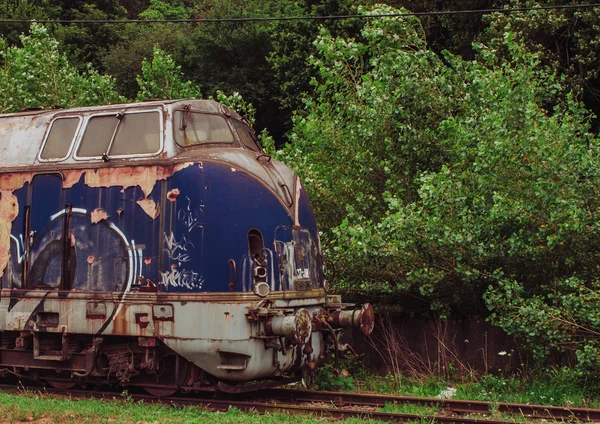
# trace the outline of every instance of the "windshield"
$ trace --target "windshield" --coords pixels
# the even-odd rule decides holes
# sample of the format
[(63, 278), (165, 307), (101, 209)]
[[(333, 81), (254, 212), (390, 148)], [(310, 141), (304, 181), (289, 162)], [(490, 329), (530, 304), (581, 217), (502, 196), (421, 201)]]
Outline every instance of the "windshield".
[(175, 111), (174, 117), (175, 121), (174, 130), (175, 140), (177, 144), (183, 147), (187, 147), (201, 144), (216, 143), (233, 143), (234, 139), (233, 135), (226, 121), (222, 116), (188, 111), (186, 110)]

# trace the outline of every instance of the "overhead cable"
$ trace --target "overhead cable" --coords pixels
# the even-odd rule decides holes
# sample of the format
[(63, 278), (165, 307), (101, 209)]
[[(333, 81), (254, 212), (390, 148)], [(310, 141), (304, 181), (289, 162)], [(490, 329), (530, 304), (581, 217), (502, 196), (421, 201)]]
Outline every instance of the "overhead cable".
[(294, 16), (272, 17), (245, 17), (180, 19), (134, 19), (116, 20), (102, 19), (98, 20), (76, 19), (69, 20), (61, 19), (37, 19), (33, 20), (21, 19), (0, 19), (0, 23), (42, 23), (47, 24), (51, 23), (66, 24), (128, 24), (135, 23), (139, 24), (158, 23), (194, 23), (198, 24), (205, 23), (250, 22), (293, 21), (311, 21), (351, 19), (368, 19), (402, 17), (446, 16), (451, 15), (461, 15), (482, 14), (501, 13), (505, 14), (521, 12), (536, 11), (559, 10), (587, 9), (600, 7), (600, 3), (592, 4), (556, 5), (548, 6), (505, 8), (473, 9), (461, 10), (395, 13), (391, 14), (356, 14), (317, 16)]

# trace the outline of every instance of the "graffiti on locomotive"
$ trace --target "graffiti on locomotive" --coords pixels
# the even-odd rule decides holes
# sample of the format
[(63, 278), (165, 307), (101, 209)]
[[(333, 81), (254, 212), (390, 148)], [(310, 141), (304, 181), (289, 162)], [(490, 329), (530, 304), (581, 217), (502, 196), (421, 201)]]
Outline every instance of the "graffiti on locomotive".
[(0, 376), (13, 375), (63, 387), (86, 383), (140, 386), (160, 397), (178, 390), (247, 391), (262, 385), (280, 385), (306, 376), (344, 345), (337, 341), (342, 329), (355, 329), (368, 337), (374, 325), (373, 309), (368, 303), (359, 307), (342, 303), (341, 297), (328, 293), (316, 221), (305, 188), (293, 170), (266, 154), (246, 121), (231, 109), (210, 100), (175, 100), (45, 111), (38, 110), (0, 116)]

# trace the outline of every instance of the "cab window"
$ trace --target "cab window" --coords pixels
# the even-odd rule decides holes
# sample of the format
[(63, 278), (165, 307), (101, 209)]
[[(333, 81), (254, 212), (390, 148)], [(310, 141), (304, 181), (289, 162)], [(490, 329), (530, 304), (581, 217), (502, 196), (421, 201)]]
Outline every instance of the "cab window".
[(250, 127), (242, 122), (236, 120), (232, 120), (233, 125), (240, 139), (245, 146), (250, 149), (254, 151), (260, 151), (260, 148), (257, 143), (254, 135)]
[(185, 110), (180, 110), (174, 112), (175, 123), (174, 128), (175, 142), (182, 147), (187, 147), (204, 144), (217, 143), (234, 143), (234, 137), (226, 121), (222, 116), (193, 112)]
[(43, 160), (60, 160), (67, 157), (81, 120), (79, 117), (68, 117), (66, 118), (59, 118), (53, 121), (49, 131), (42, 151), (39, 157)]

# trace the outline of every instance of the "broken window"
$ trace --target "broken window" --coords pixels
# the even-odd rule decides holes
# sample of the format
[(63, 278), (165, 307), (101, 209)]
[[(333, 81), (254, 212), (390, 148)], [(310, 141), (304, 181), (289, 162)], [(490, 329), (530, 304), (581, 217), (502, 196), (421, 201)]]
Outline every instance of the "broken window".
[(189, 110), (175, 111), (175, 121), (174, 130), (176, 143), (183, 147), (212, 143), (234, 143), (233, 135), (226, 121), (223, 116), (191, 112)]
[(80, 117), (69, 117), (67, 118), (59, 118), (53, 121), (49, 131), (42, 151), (39, 157), (43, 160), (59, 160), (67, 157), (72, 143), (80, 123)]

